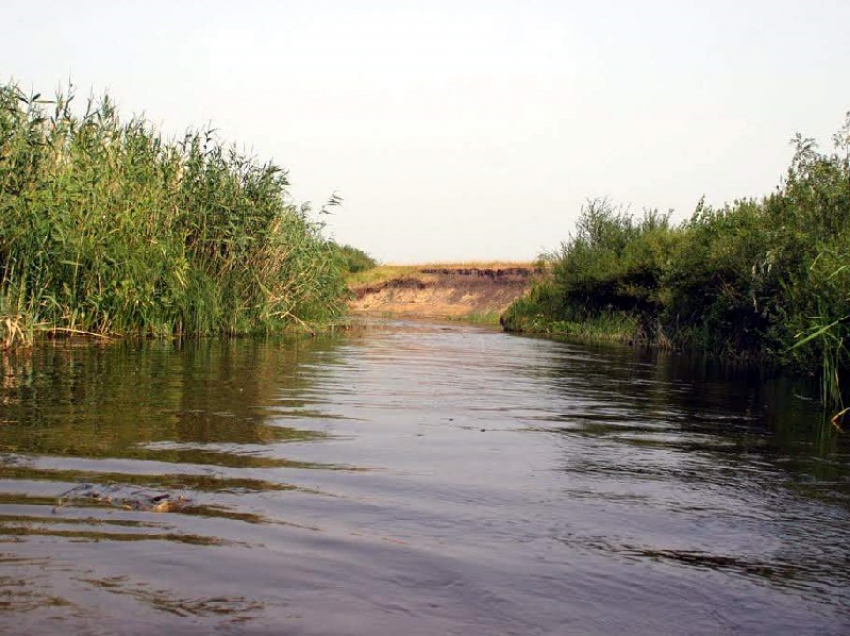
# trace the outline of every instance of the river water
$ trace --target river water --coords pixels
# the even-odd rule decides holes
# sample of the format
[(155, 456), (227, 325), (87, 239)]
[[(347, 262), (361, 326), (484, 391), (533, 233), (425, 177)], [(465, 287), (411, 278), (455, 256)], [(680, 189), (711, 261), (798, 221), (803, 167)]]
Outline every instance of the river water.
[[(523, 634), (850, 634), (850, 443), (826, 426), (808, 385), (679, 356), (519, 337), (467, 325), (376, 322), (339, 336), (294, 341), (215, 340), (190, 343), (50, 344), (2, 360), (0, 385), (0, 632), (23, 634), (240, 633), (358, 635)], [(155, 501), (175, 502), (174, 508), (157, 513)]]

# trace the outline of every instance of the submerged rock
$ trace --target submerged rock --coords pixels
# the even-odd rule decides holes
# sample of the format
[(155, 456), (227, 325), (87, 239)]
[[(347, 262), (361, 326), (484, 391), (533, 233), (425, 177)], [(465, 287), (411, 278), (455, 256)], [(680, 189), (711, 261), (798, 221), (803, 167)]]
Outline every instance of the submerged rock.
[(159, 492), (137, 489), (122, 484), (107, 484), (85, 483), (74, 487), (58, 497), (57, 505), (62, 506), (78, 504), (88, 505), (95, 504), (111, 506), (126, 510), (134, 510), (154, 512), (168, 512), (177, 511), (188, 505), (190, 501), (181, 495), (177, 496), (167, 492)]

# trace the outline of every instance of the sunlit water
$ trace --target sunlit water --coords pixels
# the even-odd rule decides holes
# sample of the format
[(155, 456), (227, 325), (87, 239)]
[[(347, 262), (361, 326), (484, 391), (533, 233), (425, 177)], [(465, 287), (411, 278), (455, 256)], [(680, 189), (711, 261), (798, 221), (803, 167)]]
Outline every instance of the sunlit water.
[[(11, 633), (75, 633), (483, 634), (850, 634), (850, 444), (828, 428), (807, 386), (671, 356), (518, 337), (468, 326), (377, 322), (353, 333), (323, 339), (274, 342), (248, 340), (98, 345), (57, 343), (3, 360), (0, 394), (0, 631)], [(181, 504), (165, 513), (128, 505), (132, 498), (160, 493)], [(114, 500), (74, 497), (85, 484), (116, 495)]]

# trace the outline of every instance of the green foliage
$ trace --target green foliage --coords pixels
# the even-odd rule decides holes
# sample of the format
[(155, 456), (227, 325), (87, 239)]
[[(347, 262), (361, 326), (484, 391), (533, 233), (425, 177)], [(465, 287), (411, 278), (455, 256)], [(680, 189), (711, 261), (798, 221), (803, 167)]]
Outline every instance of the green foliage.
[(553, 281), (551, 274), (533, 285), (529, 292), (512, 303), (505, 311), (499, 321), (507, 331), (534, 333), (546, 333), (551, 331), (551, 323), (556, 320), (561, 320), (570, 308), (564, 307), (563, 298)]
[(835, 137), (835, 151), (829, 155), (818, 151), (814, 141), (796, 136), (794, 157), (780, 189), (761, 200), (741, 200), (715, 210), (701, 201), (691, 219), (678, 226), (671, 226), (668, 216), (649, 211), (639, 220), (603, 200), (590, 201), (582, 211), (575, 234), (548, 258), (550, 275), (504, 313), (503, 322), (508, 329), (520, 331), (547, 331), (558, 325), (586, 322), (614, 325), (609, 317), (616, 314), (633, 318), (634, 337), (662, 345), (705, 349), (727, 355), (764, 358), (807, 372), (819, 371), (824, 380), (824, 401), (841, 403), (840, 379), (850, 371), (850, 354), (846, 345), (850, 332), (850, 112), (843, 128)]
[(732, 354), (748, 354), (762, 347), (767, 318), (771, 315), (768, 302), (775, 292), (774, 275), (766, 235), (763, 231), (760, 205), (752, 201), (740, 201), (718, 210), (700, 204), (691, 220), (680, 228), (681, 237), (659, 279), (664, 299), (658, 317), (680, 344)]
[(286, 173), (274, 164), (261, 164), (232, 148), (223, 146), (210, 131), (189, 131), (180, 143), (165, 142), (144, 119), (121, 122), (109, 97), (88, 100), (83, 114), (72, 112), (73, 93), (59, 95), (51, 101), (24, 95), (16, 85), (0, 86), (0, 313), (51, 329), (107, 334), (177, 334), (246, 333), (327, 320), (342, 312), (345, 287), (334, 247), (321, 235), (321, 226), (289, 200)]
[(347, 244), (340, 245), (332, 241), (331, 245), (342, 270), (347, 273), (355, 273), (365, 271), (373, 268), (378, 265), (377, 261), (364, 251)]
[(637, 220), (621, 210), (614, 209), (607, 200), (590, 201), (584, 209), (577, 225), (577, 234), (562, 245), (560, 253), (553, 259), (552, 271), (555, 285), (563, 295), (563, 304), (571, 319), (584, 318), (612, 311), (630, 311), (642, 316), (652, 314), (658, 306), (658, 281), (662, 267), (668, 258), (676, 237), (670, 228), (669, 216), (653, 211), (645, 212), (642, 219)]

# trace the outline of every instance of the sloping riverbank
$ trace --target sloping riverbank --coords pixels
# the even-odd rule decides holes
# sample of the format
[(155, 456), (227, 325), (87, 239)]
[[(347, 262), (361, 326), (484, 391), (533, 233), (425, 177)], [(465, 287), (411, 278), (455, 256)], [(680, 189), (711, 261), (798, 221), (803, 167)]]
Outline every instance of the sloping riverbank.
[(349, 283), (354, 295), (349, 305), (353, 313), (382, 316), (449, 319), (491, 323), (497, 323), (500, 315), (509, 305), (527, 292), (540, 273), (533, 265), (525, 263), (489, 263), (485, 264), (472, 264), (396, 266), (382, 266), (351, 279)]

